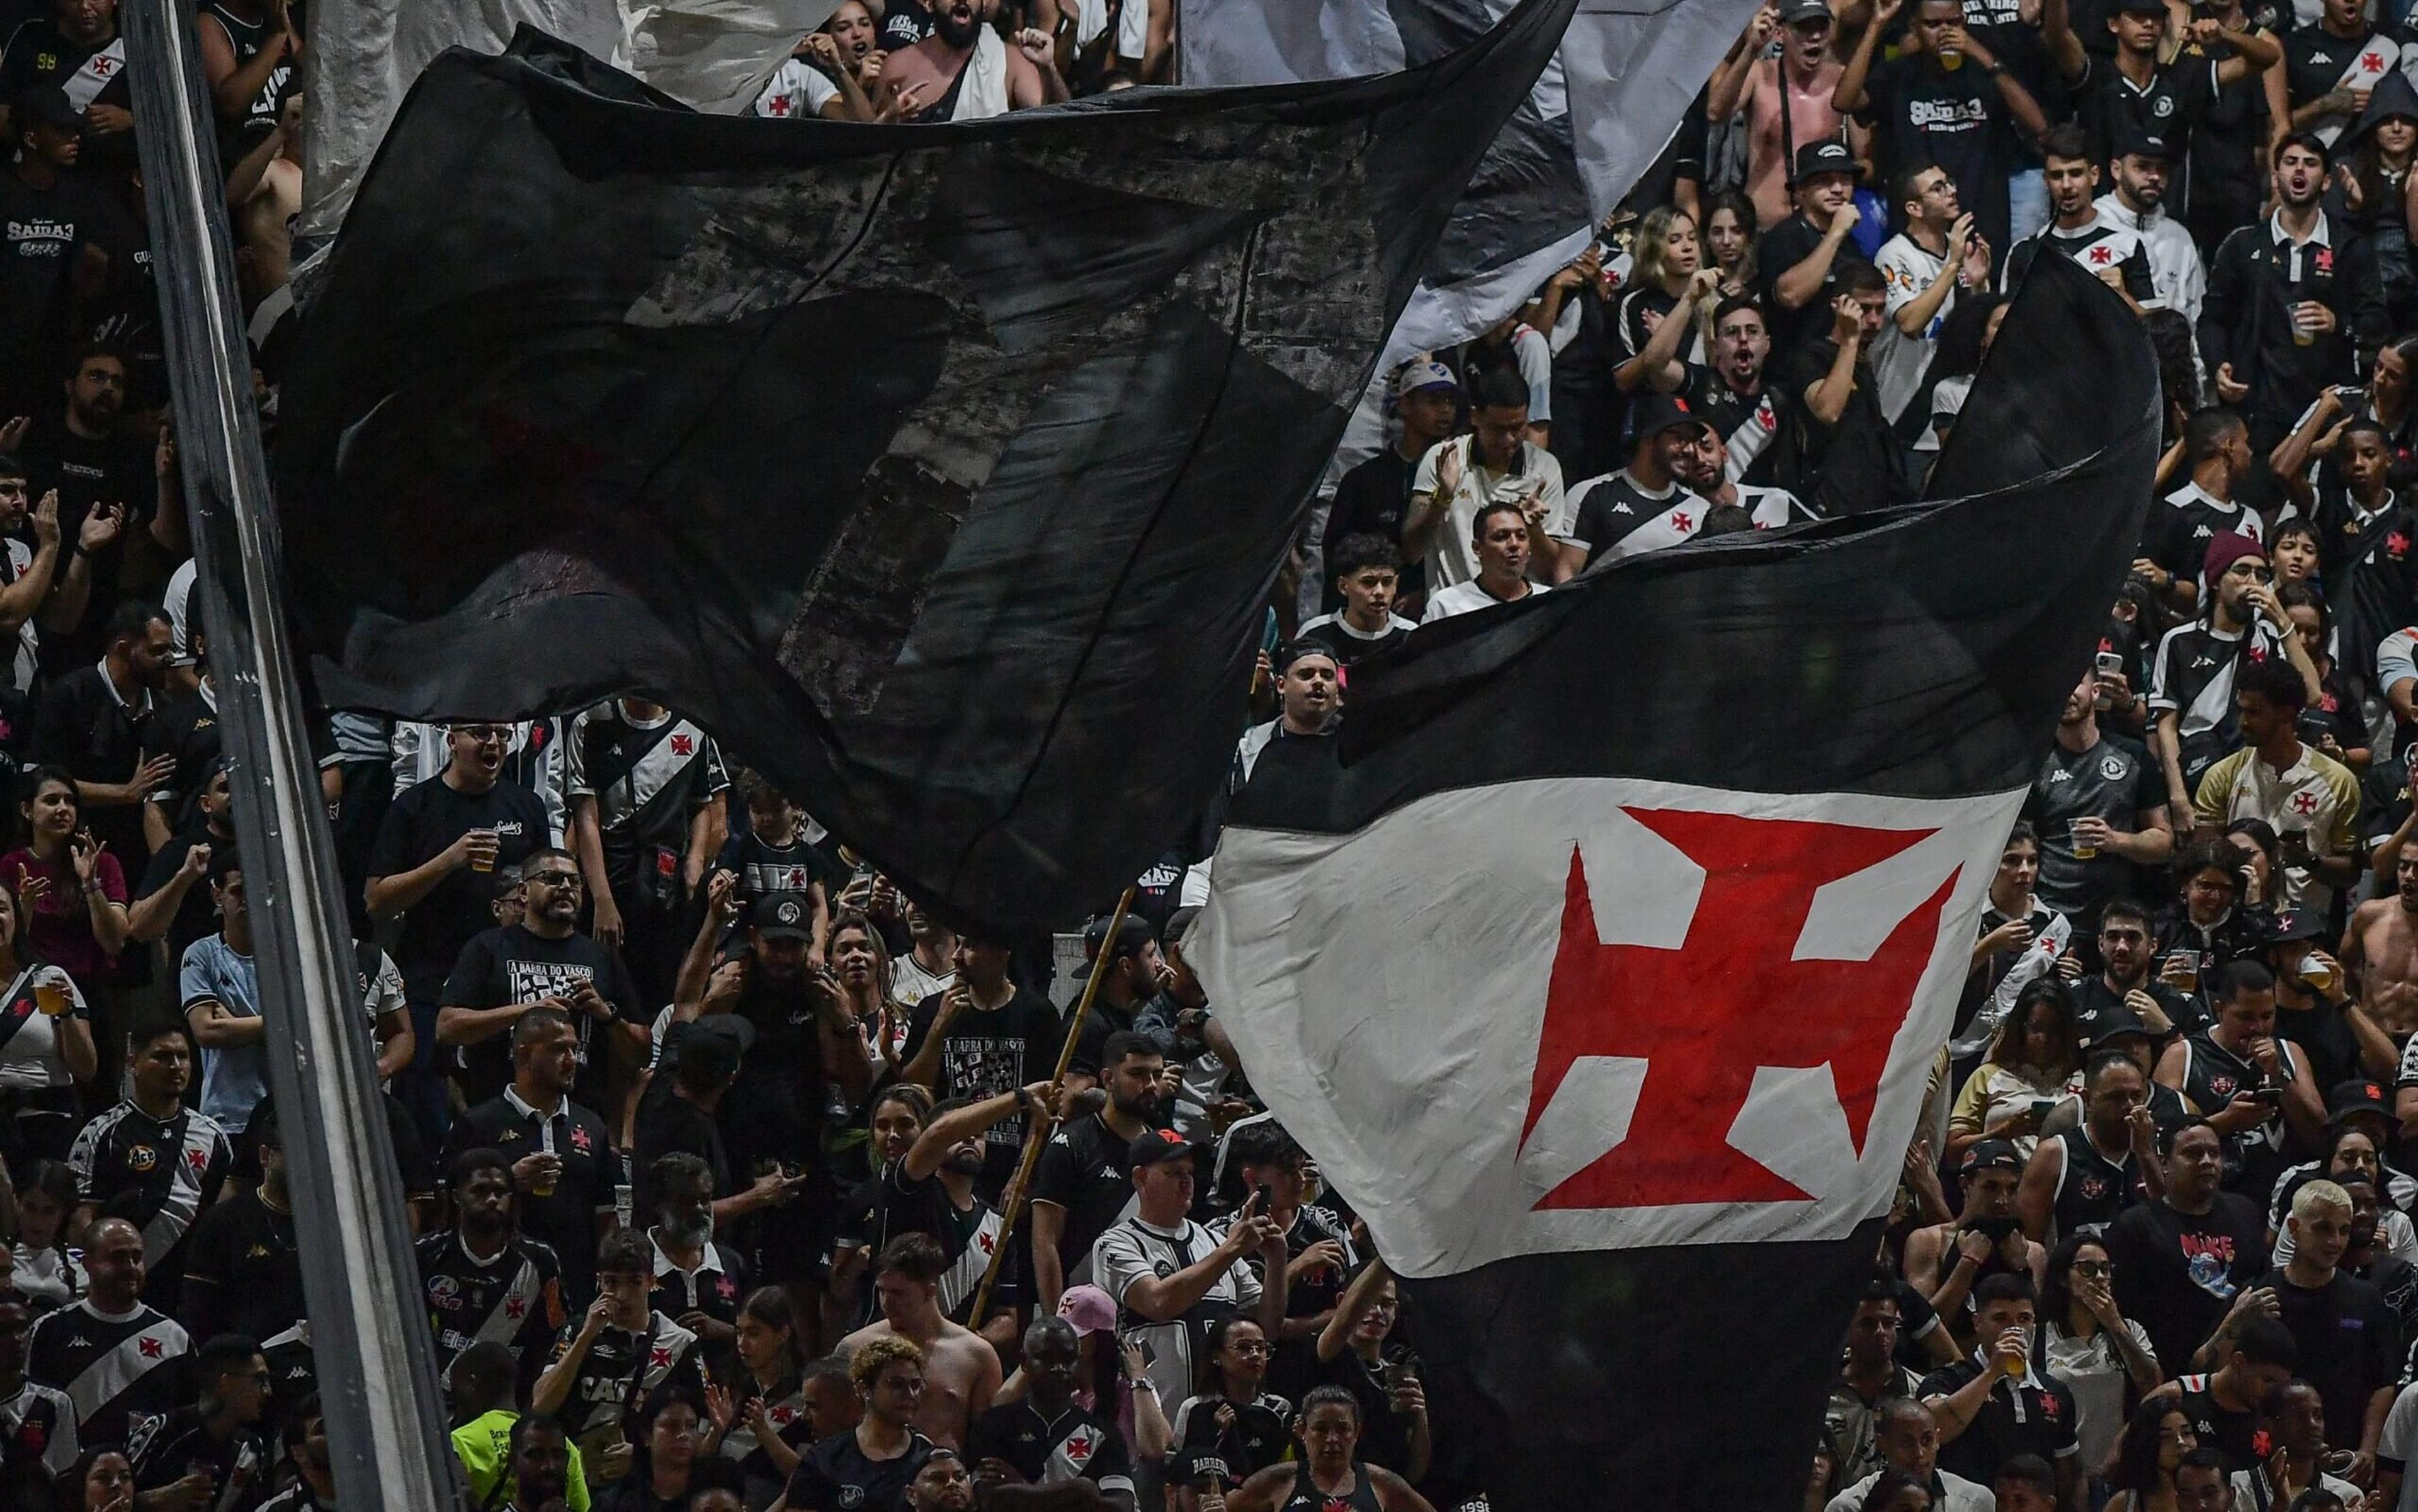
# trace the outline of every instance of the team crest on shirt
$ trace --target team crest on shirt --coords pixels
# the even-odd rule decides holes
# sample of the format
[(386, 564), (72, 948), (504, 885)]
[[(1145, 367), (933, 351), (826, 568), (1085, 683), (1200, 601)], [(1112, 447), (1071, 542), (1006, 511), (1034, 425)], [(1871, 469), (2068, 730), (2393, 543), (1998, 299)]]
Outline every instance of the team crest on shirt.
[(205, 1174), (208, 1164), (208, 1151), (190, 1148), (184, 1152), (187, 1167), (198, 1177)]
[(159, 1153), (149, 1144), (136, 1144), (129, 1147), (126, 1157), (129, 1168), (138, 1173), (147, 1173), (157, 1166)]
[(2405, 558), (2410, 547), (2410, 540), (2405, 532), (2395, 530), (2388, 534), (2384, 543), (2388, 555), (2393, 560), (2399, 561)]
[(860, 1505), (864, 1500), (864, 1489), (860, 1487), (851, 1484), (843, 1486), (839, 1489), (836, 1500), (839, 1506), (844, 1509), (852, 1509)]
[(2152, 112), (2155, 116), (2162, 118), (2172, 115), (2176, 107), (2172, 96), (2161, 94), (2153, 101)]
[(2209, 1084), (2211, 1093), (2219, 1098), (2229, 1098), (2239, 1084), (2236, 1078), (2228, 1074), (2218, 1073), (2211, 1076)]
[(1097, 1445), (1097, 1441), (1088, 1432), (1079, 1431), (1064, 1441), (1063, 1447), (1068, 1460), (1079, 1469), (1088, 1462)]
[(591, 1149), (592, 1139), (586, 1128), (575, 1126), (570, 1131), (570, 1141), (574, 1148), (584, 1153)]
[(2110, 781), (2120, 780), (2126, 775), (2126, 764), (2120, 756), (2112, 754), (2103, 757), (2100, 768), (2103, 777)]
[(2041, 1412), (2043, 1419), (2053, 1423), (2060, 1416), (2061, 1411), (2056, 1394), (2043, 1390), (2041, 1395)]
[(439, 1275), (431, 1279), (428, 1290), (431, 1301), (436, 1306), (449, 1310), (456, 1309), (461, 1306), (457, 1282), (450, 1275)]
[(726, 1302), (735, 1297), (735, 1282), (726, 1274), (716, 1281), (716, 1294)]
[(2080, 1195), (2087, 1200), (2096, 1201), (2105, 1198), (2108, 1189), (2106, 1182), (2099, 1176), (2091, 1176), (2084, 1179), (2079, 1184)]

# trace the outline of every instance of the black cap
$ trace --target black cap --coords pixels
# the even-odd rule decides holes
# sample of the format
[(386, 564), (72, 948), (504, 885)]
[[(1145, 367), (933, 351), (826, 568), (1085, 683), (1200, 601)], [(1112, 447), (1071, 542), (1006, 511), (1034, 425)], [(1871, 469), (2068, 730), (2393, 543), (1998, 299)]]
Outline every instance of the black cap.
[(1704, 428), (1707, 423), (1702, 416), (1696, 414), (1688, 401), (1677, 394), (1652, 392), (1637, 401), (1632, 411), (1632, 439), (1640, 439), (1675, 427)]
[[(1117, 955), (1121, 955), (1137, 952), (1152, 939), (1149, 924), (1138, 915), (1128, 911), (1119, 928)], [(1108, 935), (1110, 914), (1094, 917), (1087, 923), (1081, 934), (1086, 961), (1095, 960)], [(1326, 655), (1326, 649), (1308, 642), (1305, 649)]]
[(2328, 1092), (2329, 1126), (2338, 1125), (2358, 1115), (2370, 1114), (2391, 1120), (2393, 1114), (2385, 1100), (2385, 1089), (2380, 1081), (2362, 1078), (2338, 1083)]
[(2114, 9), (2120, 14), (2153, 14), (2165, 16), (2166, 9), (2164, 0), (2119, 0)]
[(2009, 1140), (1998, 1138), (1984, 1138), (1968, 1147), (1959, 1167), (1960, 1175), (1970, 1176), (1980, 1171), (1994, 1168), (2022, 1169), (2025, 1162), (2014, 1145)]
[(811, 940), (812, 904), (805, 894), (794, 892), (773, 892), (758, 899), (750, 911), (749, 921), (752, 928), (764, 938)]
[(2162, 134), (2136, 128), (2120, 133), (2115, 141), (2113, 157), (2147, 157), (2171, 161), (2178, 156), (2178, 152)]
[(1788, 0), (1780, 8), (1779, 18), (1783, 25), (1794, 25), (1801, 22), (1818, 19), (1826, 23), (1832, 22), (1833, 16), (1827, 0)]
[(1856, 160), (1844, 143), (1828, 139), (1805, 145), (1798, 149), (1795, 165), (1796, 177), (1799, 182), (1818, 175), (1835, 173), (1853, 175), (1857, 170)]
[(2270, 944), (2325, 938), (2328, 932), (2323, 919), (2313, 910), (2304, 909), (2287, 909), (2274, 913), (2261, 934), (2262, 942)]
[(1179, 1133), (1171, 1129), (1153, 1129), (1145, 1132), (1129, 1144), (1127, 1169), (1137, 1169), (1163, 1162), (1192, 1158), (1192, 1147)]
[(25, 121), (34, 120), (67, 130), (81, 130), (84, 124), (83, 115), (69, 100), (63, 90), (54, 86), (30, 89), (18, 98), (13, 107), (13, 117), (21, 129)]

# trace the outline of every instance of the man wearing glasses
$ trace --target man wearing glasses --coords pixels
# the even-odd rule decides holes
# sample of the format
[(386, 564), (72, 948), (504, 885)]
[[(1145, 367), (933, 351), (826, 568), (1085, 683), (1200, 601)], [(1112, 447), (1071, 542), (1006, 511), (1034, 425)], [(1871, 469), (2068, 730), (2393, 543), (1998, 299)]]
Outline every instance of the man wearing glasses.
[(365, 900), (375, 920), (403, 919), (394, 961), (402, 972), (419, 1049), (412, 1066), (395, 1077), (393, 1088), (433, 1144), (441, 1142), (445, 1123), (444, 1072), (437, 1057), (436, 1019), (448, 976), (470, 939), (492, 926), (491, 902), (501, 878), (513, 876), (550, 837), (544, 808), (530, 790), (501, 776), (507, 725), (478, 722), (452, 726), (447, 734), (449, 759), (440, 773), (399, 794), (384, 817), (368, 863)]
[(435, 1026), (438, 1042), (457, 1050), (465, 1097), (474, 1105), (499, 1094), (511, 1079), (510, 1030), (531, 1006), (550, 1006), (566, 1013), (578, 1035), (580, 1071), (572, 1091), (575, 1101), (596, 1107), (611, 1058), (599, 1031), (609, 1031), (641, 1051), (649, 1040), (636, 988), (618, 954), (576, 930), (584, 885), (575, 861), (565, 851), (549, 846), (533, 853), (522, 871), (525, 909), (519, 921), (476, 934), (463, 948), (444, 986)]
[(2230, 530), (2215, 533), (2204, 554), (2202, 578), (2207, 587), (2201, 617), (2165, 633), (2153, 656), (2149, 708), (2153, 718), (2152, 747), (2165, 776), (2169, 817), (2191, 815), (2198, 784), (2209, 769), (2242, 742), (2233, 685), (2240, 664), (2274, 659), (2288, 661), (2312, 689), (2318, 681), (2300, 639), (2272, 589), (2272, 573), (2263, 545), (2247, 536)]

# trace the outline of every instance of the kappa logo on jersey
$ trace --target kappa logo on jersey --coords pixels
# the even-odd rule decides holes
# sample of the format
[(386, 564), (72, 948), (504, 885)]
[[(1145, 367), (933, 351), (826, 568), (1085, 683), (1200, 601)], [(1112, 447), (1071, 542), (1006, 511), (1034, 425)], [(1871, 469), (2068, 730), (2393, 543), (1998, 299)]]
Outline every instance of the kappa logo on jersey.
[[(1935, 950), (1960, 866), (1951, 863), (1924, 898), (1898, 893), (1886, 939), (1852, 942), (1816, 894), (1905, 854), (1938, 832), (1627, 806), (1620, 811), (1702, 876), (1699, 893), (1677, 939), (1608, 943), (1602, 939), (1583, 849), (1571, 846), (1560, 940), (1554, 955), (1520, 1150), (1524, 1163), (1532, 1137), (1579, 1061), (1600, 1057), (1645, 1062), (1625, 1137), (1549, 1189), (1534, 1210), (1798, 1201), (1814, 1195), (1730, 1142), (1763, 1067), (1829, 1068), (1836, 1103), (1859, 1158), (1890, 1049)], [(1670, 1002), (1698, 1005), (1684, 1021), (1666, 1012)], [(1787, 956), (1769, 948), (1773, 938), (1796, 941)], [(1726, 1055), (1722, 1046), (1752, 1044), (1752, 1056)], [(1767, 1011), (1776, 1001), (1793, 1005), (1781, 1019)]]

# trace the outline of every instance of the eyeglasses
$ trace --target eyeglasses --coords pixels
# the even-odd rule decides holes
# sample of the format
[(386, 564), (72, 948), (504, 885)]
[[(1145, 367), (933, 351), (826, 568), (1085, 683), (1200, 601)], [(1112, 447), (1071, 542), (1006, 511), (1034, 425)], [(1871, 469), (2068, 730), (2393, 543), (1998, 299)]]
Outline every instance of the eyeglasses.
[(1264, 1357), (1271, 1353), (1269, 1345), (1263, 1341), (1235, 1342), (1228, 1346), (1234, 1353), (1247, 1358)]
[(2263, 582), (2273, 580), (2273, 571), (2265, 566), (2246, 561), (2235, 563), (2227, 570), (2227, 575), (2242, 577)]
[(2106, 1276), (2112, 1273), (2112, 1264), (2104, 1260), (2074, 1260), (2071, 1267), (2074, 1274), (2095, 1276)]
[(452, 733), (478, 743), (502, 741), (508, 737), (507, 727), (491, 725), (454, 725)]
[(563, 889), (575, 889), (582, 885), (582, 878), (575, 873), (560, 871), (550, 871), (529, 875), (525, 881)]

